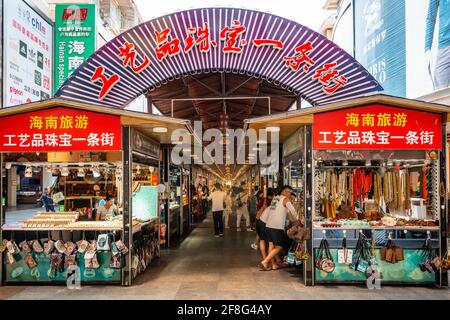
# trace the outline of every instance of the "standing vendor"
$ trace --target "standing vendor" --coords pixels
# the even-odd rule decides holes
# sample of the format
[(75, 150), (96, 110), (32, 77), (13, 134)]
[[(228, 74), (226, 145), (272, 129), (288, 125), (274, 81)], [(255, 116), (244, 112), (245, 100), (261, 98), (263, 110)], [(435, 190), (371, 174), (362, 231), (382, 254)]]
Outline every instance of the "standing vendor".
[(114, 203), (114, 199), (109, 195), (105, 197), (104, 201), (104, 205), (99, 205), (97, 209), (96, 220), (97, 221), (102, 221), (109, 220), (113, 217), (120, 213), (119, 212), (118, 208)]

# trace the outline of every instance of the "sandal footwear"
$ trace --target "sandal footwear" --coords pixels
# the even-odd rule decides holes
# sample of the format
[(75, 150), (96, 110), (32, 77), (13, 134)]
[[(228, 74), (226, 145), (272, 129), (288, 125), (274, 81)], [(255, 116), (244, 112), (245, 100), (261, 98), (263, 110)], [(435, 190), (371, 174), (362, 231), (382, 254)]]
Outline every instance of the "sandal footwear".
[(260, 269), (260, 271), (270, 271), (273, 269), (268, 267), (269, 266), (264, 266), (261, 262), (259, 265)]

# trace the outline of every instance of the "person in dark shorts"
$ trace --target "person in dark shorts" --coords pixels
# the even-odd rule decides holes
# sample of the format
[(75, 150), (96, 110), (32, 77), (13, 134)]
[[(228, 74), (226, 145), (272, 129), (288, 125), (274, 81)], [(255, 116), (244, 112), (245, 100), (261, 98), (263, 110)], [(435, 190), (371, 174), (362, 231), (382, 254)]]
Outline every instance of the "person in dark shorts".
[[(270, 206), (270, 214), (268, 214), (266, 225), (266, 231), (269, 242), (269, 252), (265, 259), (262, 260), (260, 264), (261, 269), (266, 271), (279, 269), (277, 265), (274, 261), (274, 259), (283, 249), (286, 237), (285, 232), (286, 219), (288, 218), (288, 210), (294, 218), (298, 220), (298, 215), (291, 201), (291, 197), (294, 196), (293, 189), (289, 186), (284, 186), (281, 190), (281, 194), (273, 199)], [(272, 263), (272, 268), (269, 268), (269, 263)]]

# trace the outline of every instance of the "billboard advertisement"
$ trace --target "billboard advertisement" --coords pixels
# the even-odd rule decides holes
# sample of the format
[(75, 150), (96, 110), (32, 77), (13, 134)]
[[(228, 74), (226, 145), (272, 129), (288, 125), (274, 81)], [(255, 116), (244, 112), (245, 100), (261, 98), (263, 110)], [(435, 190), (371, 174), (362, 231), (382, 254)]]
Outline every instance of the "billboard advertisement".
[(95, 52), (96, 46), (96, 26), (95, 22), (96, 16), (96, 8), (95, 4), (56, 4), (55, 13), (55, 65), (54, 72), (55, 78), (54, 92), (57, 92), (65, 81), (91, 54)]
[(355, 28), (355, 57), (378, 81), (384, 87), (384, 93), (397, 96), (406, 96), (406, 91), (405, 85), (406, 79), (406, 69), (405, 71), (406, 57), (405, 48), (406, 44), (405, 25), (405, 0), (354, 0), (354, 6)]
[(4, 29), (3, 46), (4, 50), (3, 65), (3, 107), (8, 107), (26, 103), (49, 99), (52, 95), (53, 35), (53, 26), (43, 18), (27, 4), (21, 0), (8, 0), (6, 5), (4, 5)]
[(366, 67), (369, 72), (378, 80), (388, 94), (412, 98), (417, 98), (449, 87), (450, 83), (450, 0), (400, 0), (396, 1), (382, 0), (354, 0), (355, 51), (355, 58)]

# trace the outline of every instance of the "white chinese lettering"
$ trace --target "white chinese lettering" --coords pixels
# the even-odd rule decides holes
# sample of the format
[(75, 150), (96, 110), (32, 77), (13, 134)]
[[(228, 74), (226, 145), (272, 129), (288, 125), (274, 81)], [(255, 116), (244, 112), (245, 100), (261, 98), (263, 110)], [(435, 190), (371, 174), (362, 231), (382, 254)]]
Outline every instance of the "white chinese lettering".
[(433, 144), (434, 132), (424, 131), (420, 133), (420, 138), (421, 144), (428, 144), (432, 145)]
[(323, 140), (321, 140), (318, 142), (324, 144), (328, 144), (332, 143), (332, 141), (327, 139), (327, 136), (331, 134), (331, 132), (320, 132), (320, 136), (321, 135), (323, 136)]
[(99, 146), (100, 139), (98, 138), (98, 134), (90, 133), (87, 139), (88, 143), (88, 146), (93, 147), (95, 146)]
[(44, 143), (43, 136), (42, 134), (34, 134), (33, 136), (33, 140), (31, 142), (31, 146), (34, 147), (44, 147)]
[(415, 144), (418, 144), (419, 137), (417, 136), (417, 132), (409, 131), (406, 136), (407, 143), (405, 143), (411, 145)]
[(361, 139), (358, 131), (350, 131), (349, 134), (348, 140), (348, 144), (358, 145), (361, 144)]
[(20, 142), (19, 146), (22, 147), (30, 147), (30, 142), (29, 144), (28, 140), (30, 137), (30, 135), (26, 134), (19, 134), (18, 137), (20, 141)]
[(54, 134), (46, 134), (45, 137), (45, 146), (55, 147), (58, 146), (58, 139), (57, 135), (53, 133)]
[(72, 135), (65, 133), (61, 135), (59, 135), (60, 145), (62, 147), (71, 147), (72, 145)]
[(365, 144), (370, 144), (368, 145), (376, 144), (375, 133), (373, 131), (369, 131), (367, 132), (362, 132), (362, 143)]
[(8, 139), (8, 143), (4, 144), (4, 146), (17, 146), (17, 144), (15, 143), (13, 143), (13, 138), (17, 137), (15, 136), (17, 135), (5, 135), (4, 137)]
[(112, 133), (103, 133), (101, 136), (101, 142), (102, 146), (111, 146), (111, 148), (114, 144), (114, 134)]
[(389, 138), (391, 133), (383, 131), (377, 133), (377, 144), (382, 145), (388, 145), (390, 142)]
[(343, 131), (338, 131), (334, 132), (335, 137), (336, 141), (335, 139), (335, 144), (338, 144), (345, 145), (346, 143), (345, 139), (344, 141), (344, 136), (347, 134)]

